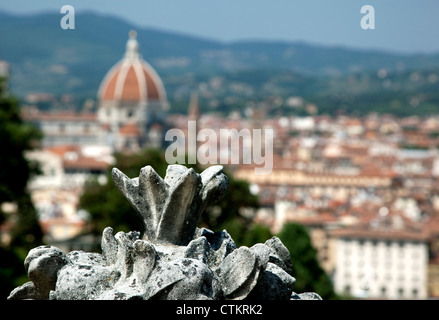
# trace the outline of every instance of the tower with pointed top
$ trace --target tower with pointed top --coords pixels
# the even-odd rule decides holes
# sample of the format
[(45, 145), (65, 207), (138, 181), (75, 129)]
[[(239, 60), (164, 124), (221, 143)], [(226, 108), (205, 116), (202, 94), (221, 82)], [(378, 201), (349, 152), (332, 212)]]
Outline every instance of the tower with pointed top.
[[(191, 92), (188, 110), (187, 118), (188, 122), (188, 127), (189, 125), (189, 121), (191, 121), (195, 122), (195, 126), (196, 130), (195, 134), (198, 134), (199, 128), (199, 123), (200, 113), (198, 97), (198, 92), (194, 90), (194, 91)], [(198, 137), (192, 137), (195, 142), (195, 150), (194, 150), (188, 145), (189, 143), (189, 139), (187, 139), (186, 151), (187, 150), (188, 150), (188, 154), (196, 158), (196, 153), (199, 147), (200, 143), (197, 138)], [(195, 154), (191, 154), (191, 151), (195, 151)], [(188, 132), (186, 132), (186, 136), (187, 135), (191, 134)]]
[(169, 107), (164, 86), (159, 76), (150, 64), (143, 59), (139, 51), (139, 45), (136, 31), (131, 30), (126, 45), (126, 50), (122, 59), (109, 70), (102, 81), (98, 91), (98, 120), (107, 133), (107, 143), (119, 151), (135, 151), (145, 146), (160, 147), (161, 136), (166, 125), (166, 112)]
[(200, 112), (198, 100), (198, 94), (195, 90), (191, 93), (188, 111), (188, 120), (191, 121), (198, 121), (200, 117)]

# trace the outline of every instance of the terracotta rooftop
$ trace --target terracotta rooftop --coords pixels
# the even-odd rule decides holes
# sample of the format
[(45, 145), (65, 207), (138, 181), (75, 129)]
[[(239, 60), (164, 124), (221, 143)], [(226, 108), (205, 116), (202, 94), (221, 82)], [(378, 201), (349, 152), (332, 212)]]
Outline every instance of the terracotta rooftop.
[(122, 135), (127, 136), (139, 136), (140, 134), (140, 130), (136, 124), (134, 123), (129, 123), (127, 124), (126, 124), (119, 129), (119, 133)]
[(35, 111), (23, 110), (22, 116), (25, 121), (87, 121), (92, 122), (97, 121), (97, 116), (95, 113), (85, 112), (78, 113), (73, 111), (52, 111), (48, 112), (40, 111)]
[(377, 229), (353, 227), (347, 228), (342, 228), (331, 231), (331, 234), (336, 237), (345, 238), (373, 239), (394, 240), (404, 240), (423, 241), (427, 241), (429, 237), (429, 234), (423, 230), (419, 231), (409, 230), (401, 230), (389, 229), (385, 230), (381, 229)]
[(75, 160), (64, 160), (63, 163), (64, 168), (69, 169), (77, 169), (96, 170), (103, 171), (107, 169), (108, 169), (109, 165), (107, 162), (101, 161), (98, 160), (93, 158), (80, 156)]

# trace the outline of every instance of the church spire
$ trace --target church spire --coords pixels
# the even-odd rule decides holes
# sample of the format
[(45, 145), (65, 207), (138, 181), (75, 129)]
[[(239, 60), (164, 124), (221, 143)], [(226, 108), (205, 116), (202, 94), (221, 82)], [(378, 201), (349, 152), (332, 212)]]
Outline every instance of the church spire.
[(188, 112), (188, 116), (189, 120), (198, 121), (200, 116), (200, 112), (198, 102), (198, 94), (196, 91), (192, 91), (190, 99), (189, 107)]

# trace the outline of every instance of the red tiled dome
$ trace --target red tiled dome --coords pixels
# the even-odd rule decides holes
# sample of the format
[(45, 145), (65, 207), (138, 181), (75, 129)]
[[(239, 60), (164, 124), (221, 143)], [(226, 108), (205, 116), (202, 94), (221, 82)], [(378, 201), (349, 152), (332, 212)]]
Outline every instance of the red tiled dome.
[(99, 100), (113, 100), (134, 102), (141, 101), (166, 101), (166, 94), (161, 79), (153, 68), (145, 61), (141, 57), (138, 51), (138, 44), (135, 31), (130, 31), (130, 37), (126, 46), (126, 52), (124, 58), (111, 68), (101, 83), (98, 93)]

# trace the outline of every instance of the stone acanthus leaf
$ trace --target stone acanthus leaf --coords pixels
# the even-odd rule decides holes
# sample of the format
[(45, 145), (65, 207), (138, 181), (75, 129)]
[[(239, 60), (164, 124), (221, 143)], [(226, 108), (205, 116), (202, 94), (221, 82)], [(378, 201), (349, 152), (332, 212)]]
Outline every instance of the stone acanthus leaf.
[(198, 221), (207, 203), (219, 200), (223, 197), (228, 185), (228, 179), (220, 166), (210, 167), (199, 175), (194, 170), (178, 165), (170, 165), (164, 180), (149, 166), (142, 168), (138, 177), (130, 179), (116, 168), (112, 172), (115, 183), (143, 220), (145, 231), (144, 237), (137, 231), (115, 233), (110, 226), (103, 230), (101, 244), (102, 254), (73, 251), (67, 254), (52, 246), (41, 246), (30, 250), (25, 260), (25, 268), (31, 281), (13, 290), (7, 299), (98, 300), (159, 299), (265, 299), (321, 299), (317, 294), (295, 294), (292, 289), (295, 282), (289, 251), (276, 236), (263, 243), (249, 247), (238, 247), (226, 230), (214, 232), (197, 226)]
[(222, 171), (223, 166), (212, 166), (199, 175), (191, 168), (189, 169), (181, 165), (169, 165), (164, 180), (149, 165), (142, 168), (138, 177), (131, 179), (115, 167), (112, 172), (112, 176), (116, 185), (141, 217), (144, 224), (145, 233), (150, 241), (182, 245), (186, 245), (192, 238), (200, 216), (208, 202), (214, 199), (221, 199), (227, 190), (228, 178)]

